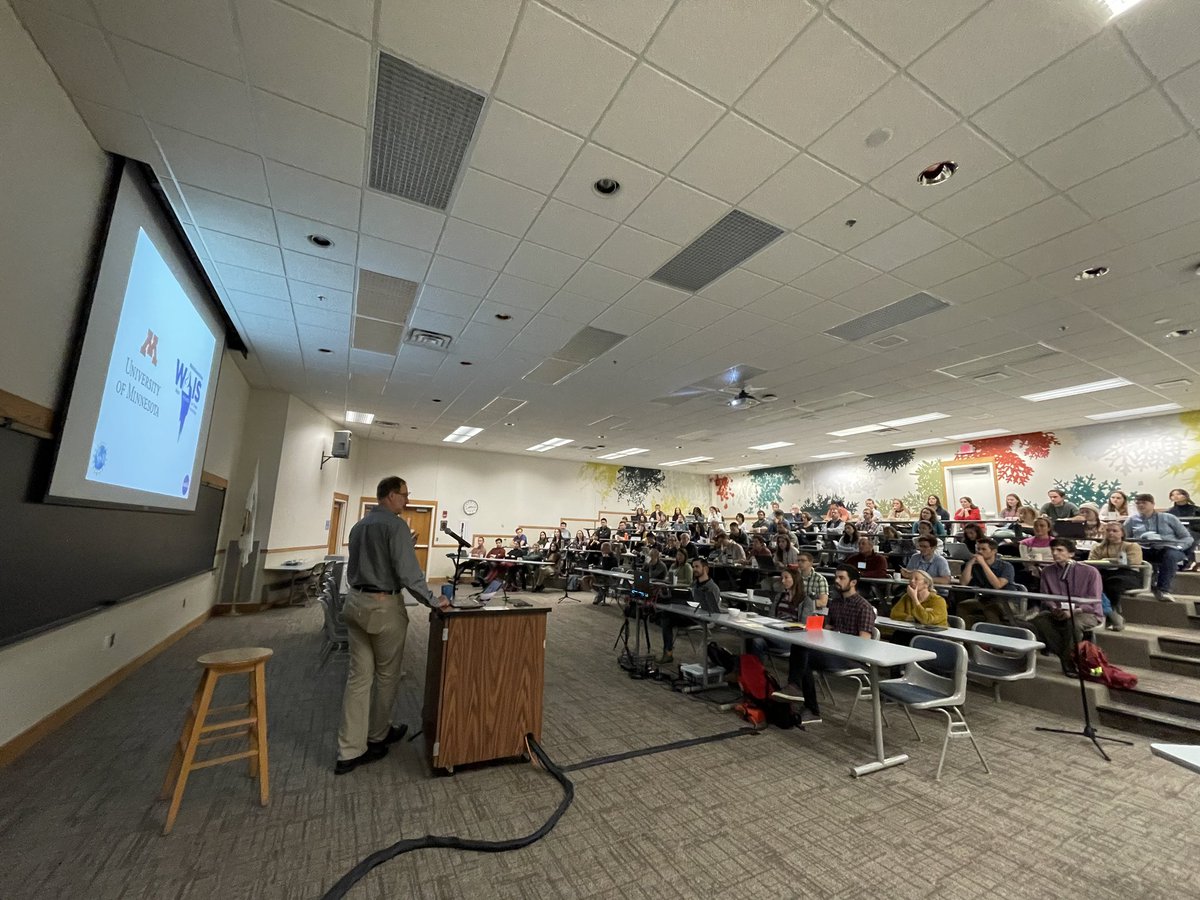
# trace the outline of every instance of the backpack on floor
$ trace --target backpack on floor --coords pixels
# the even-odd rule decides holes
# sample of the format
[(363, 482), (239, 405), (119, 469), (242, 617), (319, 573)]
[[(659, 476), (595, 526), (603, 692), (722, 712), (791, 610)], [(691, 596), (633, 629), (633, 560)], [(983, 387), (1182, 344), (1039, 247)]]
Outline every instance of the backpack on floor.
[(1086, 679), (1102, 683), (1112, 688), (1129, 689), (1136, 687), (1138, 680), (1136, 675), (1121, 669), (1110, 662), (1101, 648), (1089, 641), (1080, 641), (1076, 648), (1076, 665)]
[(794, 727), (796, 719), (788, 702), (776, 700), (771, 696), (780, 689), (778, 682), (764, 666), (758, 655), (744, 654), (738, 659), (738, 682), (743, 694), (742, 702), (734, 708), (745, 719), (760, 728), (763, 723), (786, 729)]
[(737, 672), (738, 659), (735, 655), (714, 641), (709, 641), (707, 648), (707, 655), (710, 667), (720, 667), (727, 676)]

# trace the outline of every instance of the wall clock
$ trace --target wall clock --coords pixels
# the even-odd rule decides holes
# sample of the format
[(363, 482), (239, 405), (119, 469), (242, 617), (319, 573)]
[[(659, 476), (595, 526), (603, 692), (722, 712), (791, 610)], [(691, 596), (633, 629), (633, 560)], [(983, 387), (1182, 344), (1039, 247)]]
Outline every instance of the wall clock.
[(462, 507), (463, 513), (469, 516), (473, 516), (478, 512), (479, 504), (474, 499), (469, 499), (464, 502)]

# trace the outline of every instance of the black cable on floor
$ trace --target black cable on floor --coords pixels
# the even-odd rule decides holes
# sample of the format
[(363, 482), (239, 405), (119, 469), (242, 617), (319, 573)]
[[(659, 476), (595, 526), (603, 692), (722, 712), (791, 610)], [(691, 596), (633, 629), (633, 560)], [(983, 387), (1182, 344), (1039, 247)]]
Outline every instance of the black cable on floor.
[(491, 853), (504, 852), (523, 848), (541, 839), (552, 830), (574, 800), (574, 786), (565, 773), (647, 755), (704, 744), (740, 736), (758, 733), (752, 728), (741, 728), (736, 730), (587, 760), (562, 768), (552, 761), (530, 733), (525, 738), (527, 750), (534, 765), (544, 769), (559, 782), (563, 789), (563, 798), (548, 820), (532, 833), (523, 837), (496, 841), (479, 840), (442, 835), (431, 835), (403, 840), (367, 856), (344, 875), (323, 896), (322, 900), (341, 900), (354, 885), (376, 867), (404, 853), (422, 849), (444, 848)]

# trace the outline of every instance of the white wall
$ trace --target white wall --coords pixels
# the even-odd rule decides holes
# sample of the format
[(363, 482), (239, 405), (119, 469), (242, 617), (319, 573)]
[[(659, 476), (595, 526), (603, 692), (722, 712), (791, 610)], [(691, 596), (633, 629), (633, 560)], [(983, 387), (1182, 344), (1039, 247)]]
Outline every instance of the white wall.
[(3, 275), (4, 308), (0, 338), (0, 388), (39, 405), (55, 408), (64, 374), (63, 362), (74, 327), (80, 299), (85, 292), (93, 242), (103, 202), (108, 160), (91, 136), (6, 0), (0, 0), (0, 161), (0, 196), (4, 212), (0, 235), (0, 271)]

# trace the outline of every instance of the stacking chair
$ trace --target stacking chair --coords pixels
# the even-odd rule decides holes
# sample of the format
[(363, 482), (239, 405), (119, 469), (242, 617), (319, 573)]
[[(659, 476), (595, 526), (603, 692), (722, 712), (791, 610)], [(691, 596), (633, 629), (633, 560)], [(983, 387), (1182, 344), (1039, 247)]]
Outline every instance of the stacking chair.
[[(999, 686), (1000, 682), (1009, 682), (1032, 678), (1036, 676), (1037, 650), (1031, 650), (1021, 654), (989, 648), (985, 645), (971, 644), (969, 651), (968, 675), (974, 678), (992, 682), (994, 703), (1000, 701)], [(972, 631), (1031, 640), (1035, 639), (1034, 633), (1026, 628), (979, 622), (973, 626)]]
[[(856, 685), (856, 693), (851, 707), (843, 727), (848, 728), (854, 713), (860, 701), (871, 701), (871, 690), (869, 674), (863, 667), (851, 666), (843, 669), (824, 671), (819, 672), (818, 683), (829, 698), (832, 704), (836, 709), (836, 701), (828, 683), (827, 674), (837, 677), (844, 677), (852, 679)], [(881, 634), (878, 627), (872, 626), (872, 639), (881, 640)]]
[[(880, 685), (881, 696), (901, 704), (918, 740), (923, 740), (911, 717), (910, 710), (940, 710), (947, 718), (947, 727), (935, 780), (940, 781), (949, 740), (964, 737), (970, 740), (986, 772), (990, 774), (990, 770), (969, 728), (961, 709), (966, 700), (968, 661), (966, 648), (962, 644), (944, 639), (919, 635), (914, 638), (911, 645), (915, 649), (927, 650), (934, 653), (936, 658), (925, 663), (909, 663), (902, 678), (882, 681)], [(938, 672), (952, 673), (946, 677)]]
[(960, 617), (952, 615), (947, 615), (947, 624), (949, 628), (965, 629), (965, 620)]
[(339, 612), (335, 610), (331, 596), (326, 592), (322, 592), (319, 599), (324, 613), (324, 642), (320, 656), (319, 669), (324, 667), (329, 657), (335, 650), (339, 652), (349, 652), (348, 632)]
[(312, 599), (316, 599), (319, 595), (323, 587), (323, 580), (325, 572), (328, 567), (328, 563), (322, 562), (314, 566), (308, 577), (304, 581), (302, 590), (300, 593), (300, 598), (305, 601)]

